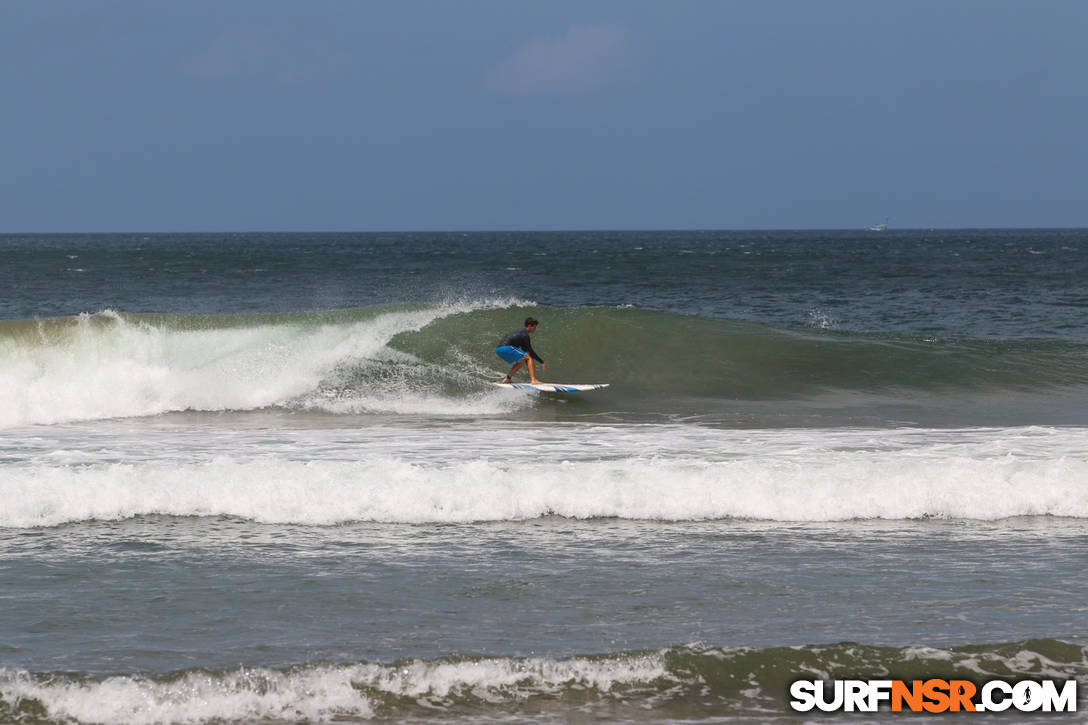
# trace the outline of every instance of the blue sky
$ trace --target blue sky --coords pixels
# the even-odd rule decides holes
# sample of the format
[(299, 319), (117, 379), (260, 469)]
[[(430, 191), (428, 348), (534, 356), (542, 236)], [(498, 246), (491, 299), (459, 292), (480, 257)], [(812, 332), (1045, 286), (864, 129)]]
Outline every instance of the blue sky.
[(891, 218), (891, 227), (1088, 226), (1088, 2), (1066, 1), (939, 0), (579, 1), (374, 1), (190, 0), (186, 2), (7, 0), (0, 9), (0, 232), (750, 228), (858, 228)]

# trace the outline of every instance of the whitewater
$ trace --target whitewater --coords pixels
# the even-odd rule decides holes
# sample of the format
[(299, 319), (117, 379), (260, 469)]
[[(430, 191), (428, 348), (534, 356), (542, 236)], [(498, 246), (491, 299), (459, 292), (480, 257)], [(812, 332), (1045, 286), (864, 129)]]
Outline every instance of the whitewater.
[(681, 426), (562, 424), (540, 426), (440, 425), (321, 430), (230, 430), (217, 423), (210, 432), (178, 434), (176, 423), (130, 428), (112, 423), (107, 446), (82, 449), (79, 428), (53, 429), (7, 452), (0, 526), (31, 527), (149, 515), (234, 516), (263, 523), (329, 525), (351, 522), (434, 523), (526, 520), (546, 516), (639, 519), (669, 521), (732, 519), (791, 521), (942, 518), (991, 520), (1019, 516), (1088, 517), (1086, 429), (1040, 428), (947, 430), (727, 431)]
[[(344, 360), (396, 360), (399, 356), (386, 345), (395, 334), (424, 327), (438, 317), (475, 309), (510, 306), (509, 302), (454, 303), (421, 309), (373, 310), (365, 321), (332, 323), (247, 320), (203, 320), (203, 329), (180, 329), (156, 320), (129, 319), (111, 310), (59, 320), (35, 320), (0, 337), (0, 390), (6, 403), (0, 415), (0, 428), (29, 424), (52, 424), (80, 420), (148, 416), (174, 411), (248, 410), (305, 403), (303, 396), (314, 393), (322, 380)], [(443, 407), (443, 401), (422, 399), (389, 401), (389, 406), (430, 410)], [(501, 406), (484, 407), (485, 412), (500, 412)]]

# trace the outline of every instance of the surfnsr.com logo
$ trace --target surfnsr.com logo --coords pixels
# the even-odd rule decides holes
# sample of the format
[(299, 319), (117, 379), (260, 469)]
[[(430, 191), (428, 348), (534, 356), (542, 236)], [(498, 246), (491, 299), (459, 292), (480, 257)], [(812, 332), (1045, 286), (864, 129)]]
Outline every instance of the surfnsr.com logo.
[(875, 712), (887, 708), (894, 712), (1001, 712), (1009, 710), (1023, 712), (1077, 712), (1077, 680), (1024, 680), (1012, 683), (1001, 680), (992, 680), (978, 685), (968, 680), (930, 678), (926, 680), (796, 680), (790, 687), (790, 707), (797, 712), (821, 711), (828, 712)]

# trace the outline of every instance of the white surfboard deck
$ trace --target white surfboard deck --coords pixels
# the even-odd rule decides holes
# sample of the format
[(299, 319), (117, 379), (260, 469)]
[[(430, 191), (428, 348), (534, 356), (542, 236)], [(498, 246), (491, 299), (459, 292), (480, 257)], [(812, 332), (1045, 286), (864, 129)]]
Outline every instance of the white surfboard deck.
[(550, 383), (503, 383), (493, 382), (492, 384), (498, 387), (509, 389), (524, 390), (531, 390), (547, 392), (581, 392), (602, 389), (609, 386), (609, 384), (572, 384)]

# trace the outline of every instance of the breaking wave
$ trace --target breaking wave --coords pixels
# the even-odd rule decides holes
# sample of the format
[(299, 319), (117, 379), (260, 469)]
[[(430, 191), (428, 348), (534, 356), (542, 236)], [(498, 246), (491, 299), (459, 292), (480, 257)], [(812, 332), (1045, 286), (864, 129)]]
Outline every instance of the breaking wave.
[[(433, 453), (433, 430), (366, 430), (358, 444), (344, 439), (332, 458), (309, 458), (308, 449), (330, 455), (319, 441), (298, 443), (291, 451), (250, 455), (228, 449), (197, 454), (183, 448), (158, 460), (96, 460), (84, 453), (68, 461), (64, 452), (7, 463), (0, 484), (0, 527), (46, 527), (87, 520), (115, 520), (150, 515), (239, 517), (257, 522), (329, 525), (352, 522), (431, 523), (526, 520), (548, 516), (675, 521), (735, 519), (783, 521), (825, 521), (932, 518), (990, 520), (1026, 516), (1088, 517), (1088, 460), (1083, 453), (1088, 431), (1081, 428), (951, 431), (763, 432), (758, 434), (652, 426), (625, 428), (567, 426), (539, 433), (553, 440), (530, 460), (521, 455), (521, 446), (539, 444), (516, 436), (495, 442), (493, 430), (460, 432), (441, 452)], [(396, 440), (401, 452), (381, 454), (386, 440)], [(459, 446), (477, 454), (467, 458), (453, 453)]]
[(546, 319), (537, 335), (552, 378), (570, 382), (611, 382), (606, 399), (611, 409), (668, 411), (687, 400), (685, 411), (736, 400), (797, 401), (834, 392), (853, 399), (970, 394), (1000, 395), (1033, 393), (1082, 399), (1088, 390), (1088, 345), (1076, 341), (1045, 340), (939, 339), (921, 336), (785, 329), (741, 322), (621, 308), (537, 308), (507, 300), (385, 306), (329, 312), (247, 316), (136, 315), (107, 311), (70, 318), (0, 321), (0, 427), (154, 415), (175, 411), (246, 411), (264, 408), (315, 409), (340, 414), (490, 415), (533, 406), (532, 398), (507, 395), (486, 385), (504, 370), (492, 351), (497, 338), (529, 312)]
[(495, 721), (515, 715), (520, 722), (553, 722), (571, 719), (645, 720), (649, 712), (655, 720), (729, 716), (741, 722), (793, 721), (786, 708), (787, 687), (795, 679), (956, 677), (970, 680), (1043, 678), (1088, 679), (1088, 647), (1057, 640), (1041, 639), (1018, 642), (939, 648), (925, 646), (887, 647), (848, 643), (794, 647), (752, 648), (689, 646), (564, 658), (533, 657), (449, 658), (378, 663), (312, 664), (283, 669), (244, 667), (224, 671), (188, 670), (155, 676), (127, 674), (99, 677), (0, 669), (0, 721), (24, 723), (99, 723), (111, 725), (150, 725), (255, 722), (283, 723), (383, 719), (402, 721)]

